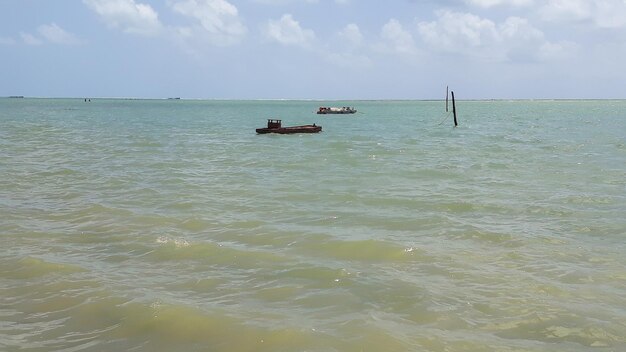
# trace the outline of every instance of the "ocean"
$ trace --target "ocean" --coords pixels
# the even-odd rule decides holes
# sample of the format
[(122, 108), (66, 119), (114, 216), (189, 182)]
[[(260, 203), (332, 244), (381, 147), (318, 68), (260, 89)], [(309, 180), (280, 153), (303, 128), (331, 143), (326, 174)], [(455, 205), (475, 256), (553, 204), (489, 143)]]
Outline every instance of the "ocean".
[[(254, 101), (1, 98), (0, 109), (0, 351), (626, 351), (626, 100), (457, 101), (459, 127), (455, 127), (443, 101)], [(319, 134), (257, 135), (254, 129), (265, 126), (268, 118), (282, 119), (284, 126), (316, 123), (324, 128)], [(352, 115), (316, 115), (318, 106), (352, 106), (359, 111)]]

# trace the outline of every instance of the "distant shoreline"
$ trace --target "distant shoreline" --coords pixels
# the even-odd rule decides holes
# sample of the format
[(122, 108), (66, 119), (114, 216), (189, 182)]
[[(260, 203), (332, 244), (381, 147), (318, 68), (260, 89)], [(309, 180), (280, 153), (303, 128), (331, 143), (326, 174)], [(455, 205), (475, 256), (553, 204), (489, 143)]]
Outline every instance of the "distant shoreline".
[[(126, 97), (93, 97), (89, 98), (81, 97), (43, 97), (31, 96), (13, 95), (11, 96), (2, 96), (0, 99), (39, 99), (62, 100), (79, 100), (84, 101), (84, 99), (93, 100), (109, 100), (152, 101), (164, 100), (165, 101), (179, 101), (183, 100), (190, 101), (250, 101), (291, 102), (307, 101), (314, 102), (340, 102), (344, 101), (359, 102), (374, 102), (378, 101), (385, 102), (395, 102), (404, 101), (409, 102), (413, 101), (426, 102), (436, 102), (445, 101), (445, 98), (437, 99), (343, 99), (309, 99), (263, 98), (246, 99), (240, 98), (184, 98), (180, 97), (152, 98)], [(522, 102), (537, 101), (617, 101), (626, 100), (626, 98), (505, 98), (483, 99), (457, 99), (457, 101), (478, 102), (514, 102), (518, 101)]]

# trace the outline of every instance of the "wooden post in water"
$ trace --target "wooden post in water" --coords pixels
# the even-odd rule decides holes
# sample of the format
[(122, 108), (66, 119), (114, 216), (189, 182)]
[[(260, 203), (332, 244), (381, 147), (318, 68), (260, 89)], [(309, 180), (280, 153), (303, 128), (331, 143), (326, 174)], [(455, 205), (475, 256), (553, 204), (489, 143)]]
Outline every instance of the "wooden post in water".
[(446, 90), (446, 112), (450, 111), (448, 109), (448, 98), (449, 88), (447, 85)]
[(454, 92), (452, 91), (451, 90), (452, 104), (454, 120), (454, 126), (456, 127), (458, 126), (457, 119), (455, 104)]

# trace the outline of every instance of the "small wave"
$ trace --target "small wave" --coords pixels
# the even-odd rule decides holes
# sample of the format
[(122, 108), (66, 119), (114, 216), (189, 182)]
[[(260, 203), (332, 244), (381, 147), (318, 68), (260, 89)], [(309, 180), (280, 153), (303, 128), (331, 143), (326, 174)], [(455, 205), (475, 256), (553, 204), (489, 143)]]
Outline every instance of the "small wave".
[(578, 321), (576, 325), (570, 319), (566, 320), (543, 314), (536, 314), (528, 317), (524, 317), (520, 320), (515, 320), (492, 326), (488, 328), (498, 331), (496, 335), (502, 338), (520, 340), (518, 339), (532, 340), (550, 343), (563, 343), (576, 344), (588, 347), (611, 347), (617, 344), (623, 345), (626, 341), (618, 332), (602, 324), (593, 324), (596, 326), (589, 326), (583, 321)]
[(209, 264), (226, 264), (238, 266), (257, 268), (261, 265), (273, 264), (285, 261), (283, 257), (269, 252), (256, 250), (238, 249), (211, 242), (195, 243), (191, 243), (184, 239), (176, 239), (165, 236), (160, 236), (156, 242), (162, 246), (150, 253), (150, 257), (158, 261), (169, 260), (194, 260)]
[(412, 247), (408, 249), (398, 244), (377, 240), (367, 240), (345, 241), (332, 240), (316, 244), (312, 244), (306, 249), (315, 251), (318, 255), (323, 254), (333, 258), (344, 260), (373, 261), (403, 261), (407, 260), (413, 256), (420, 254), (420, 250)]
[(17, 279), (28, 279), (55, 274), (69, 274), (84, 271), (85, 269), (77, 265), (60, 263), (49, 262), (42, 259), (28, 256), (30, 257), (25, 257), (16, 261), (9, 266), (8, 270), (5, 269), (5, 273), (6, 277)]
[(208, 228), (211, 224), (211, 223), (205, 220), (196, 218), (191, 218), (182, 222), (181, 225), (182, 229), (195, 232), (199, 232)]
[(186, 239), (182, 238), (172, 238), (165, 236), (159, 236), (161, 237), (157, 238), (156, 243), (163, 244), (173, 243), (176, 248), (188, 247), (190, 244)]

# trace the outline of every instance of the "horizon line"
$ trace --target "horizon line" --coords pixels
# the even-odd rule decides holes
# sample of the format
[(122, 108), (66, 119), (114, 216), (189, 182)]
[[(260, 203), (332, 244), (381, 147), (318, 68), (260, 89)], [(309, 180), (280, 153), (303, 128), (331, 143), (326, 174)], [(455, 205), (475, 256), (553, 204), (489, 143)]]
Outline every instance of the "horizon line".
[[(10, 95), (8, 96), (0, 96), (3, 99), (75, 99), (82, 100), (86, 99), (117, 100), (177, 100), (200, 101), (312, 101), (316, 102), (331, 101), (335, 102), (340, 101), (446, 101), (445, 97), (437, 99), (433, 98), (338, 98), (327, 99), (321, 98), (195, 98), (173, 97), (116, 97), (110, 96), (98, 97), (44, 96), (34, 96)], [(466, 99), (455, 99), (458, 101), (592, 101), (626, 100), (626, 98), (470, 98)]]

